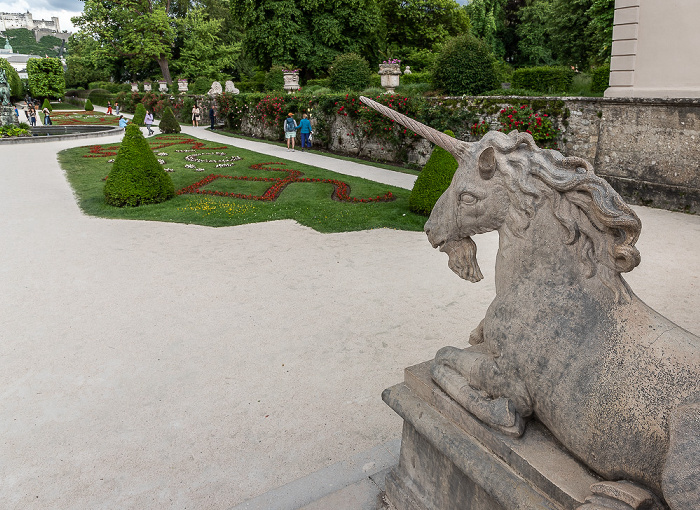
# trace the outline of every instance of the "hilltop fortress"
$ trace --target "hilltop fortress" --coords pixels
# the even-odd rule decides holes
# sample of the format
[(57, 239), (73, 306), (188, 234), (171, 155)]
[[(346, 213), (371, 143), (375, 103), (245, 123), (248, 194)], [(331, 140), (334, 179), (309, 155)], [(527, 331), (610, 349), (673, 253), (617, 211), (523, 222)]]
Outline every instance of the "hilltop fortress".
[(9, 30), (24, 28), (33, 31), (37, 42), (43, 37), (49, 35), (59, 38), (66, 41), (71, 34), (61, 31), (58, 17), (53, 17), (49, 20), (34, 20), (31, 12), (21, 13), (10, 13), (0, 12), (0, 33), (4, 33)]

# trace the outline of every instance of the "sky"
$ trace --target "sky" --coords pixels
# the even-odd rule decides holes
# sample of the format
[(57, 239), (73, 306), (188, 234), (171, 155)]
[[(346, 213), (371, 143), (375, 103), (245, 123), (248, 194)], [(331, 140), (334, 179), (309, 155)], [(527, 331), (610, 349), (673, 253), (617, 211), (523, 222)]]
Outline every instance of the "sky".
[(70, 18), (81, 14), (83, 9), (83, 2), (80, 0), (0, 0), (0, 12), (19, 13), (31, 12), (35, 20), (42, 19), (50, 20), (51, 16), (58, 16), (61, 30), (75, 31)]

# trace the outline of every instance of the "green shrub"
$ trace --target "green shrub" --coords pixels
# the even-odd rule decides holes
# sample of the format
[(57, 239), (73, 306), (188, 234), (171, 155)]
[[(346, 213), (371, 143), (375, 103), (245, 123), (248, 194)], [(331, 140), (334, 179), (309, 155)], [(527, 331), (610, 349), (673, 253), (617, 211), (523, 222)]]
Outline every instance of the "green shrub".
[(361, 95), (370, 98), (375, 98), (380, 95), (384, 94), (386, 92), (383, 88), (375, 87), (371, 87), (364, 90), (359, 94)]
[[(428, 161), (417, 178), (409, 199), (409, 209), (419, 214), (428, 215), (430, 214), (435, 204), (440, 197), (449, 186), (451, 182), (458, 165), (457, 161), (450, 153), (438, 146), (435, 146)], [(445, 133), (453, 137), (455, 133), (446, 129)]]
[(547, 94), (537, 91), (533, 90), (521, 89), (509, 88), (511, 89), (496, 89), (484, 92), (478, 95), (483, 96), (532, 96), (534, 97), (546, 95)]
[(145, 107), (141, 102), (136, 106), (134, 115), (132, 121), (132, 123), (138, 126), (144, 125), (144, 120), (147, 112)]
[(87, 111), (93, 111), (94, 109), (94, 107), (90, 99), (88, 99), (85, 101), (84, 110)]
[(317, 96), (330, 94), (332, 92), (330, 88), (324, 87), (320, 87), (313, 92), (313, 95)]
[(170, 107), (166, 107), (164, 111), (161, 119), (159, 125), (160, 132), (168, 134), (171, 133), (180, 133), (181, 127), (174, 114), (172, 109)]
[(513, 88), (528, 89), (539, 91), (547, 93), (566, 92), (570, 87), (575, 73), (572, 69), (565, 67), (551, 67), (544, 66), (540, 67), (522, 68), (514, 71), (512, 81)]
[(464, 35), (451, 39), (437, 57), (432, 72), (432, 81), (435, 87), (443, 90), (451, 95), (477, 95), (485, 91), (494, 89), (499, 86), (494, 65), (495, 61), (489, 44), (470, 35)]
[(409, 74), (404, 74), (400, 77), (400, 81), (401, 85), (406, 85), (422, 83), (431, 83), (431, 73), (427, 72), (413, 72)]
[(303, 86), (306, 87), (314, 86), (325, 87), (329, 87), (329, 81), (326, 77), (322, 79), (311, 79), (307, 80), (305, 85)]
[(202, 95), (207, 93), (211, 87), (213, 80), (205, 77), (198, 77), (195, 81), (192, 87), (192, 90), (194, 94)]
[(283, 68), (280, 66), (273, 66), (266, 74), (264, 84), (264, 90), (269, 91), (280, 91), (284, 89), (284, 77)]
[(23, 97), (24, 93), (24, 87), (18, 73), (6, 59), (0, 57), (0, 67), (6, 71), (6, 75), (8, 82), (10, 86), (10, 93), (11, 97), (15, 98), (19, 98)]
[(104, 192), (107, 204), (119, 207), (158, 203), (162, 202), (171, 198), (175, 195), (173, 182), (158, 161), (137, 125), (129, 124), (126, 128), (124, 137), (105, 185)]
[(346, 90), (360, 91), (370, 86), (370, 79), (371, 71), (368, 63), (364, 58), (354, 52), (337, 56), (329, 70), (329, 84), (331, 89), (335, 91)]
[(243, 81), (236, 83), (236, 88), (238, 88), (241, 93), (262, 92), (264, 88), (264, 83), (255, 81)]
[(48, 98), (45, 98), (42, 105), (42, 111), (44, 108), (48, 108), (50, 112), (54, 110), (53, 109)]
[(592, 70), (592, 78), (591, 91), (595, 93), (602, 93), (607, 89), (609, 85), (610, 70), (610, 66), (611, 65), (607, 64)]
[(27, 60), (27, 67), (29, 91), (35, 97), (39, 97), (60, 98), (64, 96), (65, 90), (65, 82), (63, 65), (60, 59), (56, 58), (31, 58)]
[(410, 66), (412, 73), (423, 72), (428, 72), (434, 65), (437, 53), (429, 49), (413, 49), (407, 52), (402, 58), (402, 65), (406, 66)]
[(113, 101), (113, 96), (108, 90), (104, 89), (94, 89), (90, 90), (87, 96), (92, 102), (95, 105), (106, 107), (108, 101)]

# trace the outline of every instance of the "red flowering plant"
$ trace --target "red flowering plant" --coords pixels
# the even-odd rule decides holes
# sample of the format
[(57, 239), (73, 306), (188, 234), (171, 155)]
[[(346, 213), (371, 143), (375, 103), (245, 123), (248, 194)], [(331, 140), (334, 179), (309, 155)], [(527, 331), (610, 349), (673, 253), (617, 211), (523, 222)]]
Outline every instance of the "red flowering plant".
[(557, 148), (557, 138), (560, 132), (553, 124), (550, 117), (546, 114), (541, 114), (533, 111), (531, 107), (527, 105), (522, 105), (519, 107), (511, 107), (502, 109), (499, 114), (499, 121), (501, 125), (499, 131), (507, 133), (516, 130), (530, 133), (539, 147), (546, 148)]
[(489, 123), (484, 120), (480, 122), (476, 121), (470, 128), (471, 135), (475, 137), (480, 138), (484, 136), (490, 129)]
[(270, 127), (281, 126), (281, 119), (285, 117), (285, 97), (267, 95), (255, 105), (255, 111), (264, 124)]

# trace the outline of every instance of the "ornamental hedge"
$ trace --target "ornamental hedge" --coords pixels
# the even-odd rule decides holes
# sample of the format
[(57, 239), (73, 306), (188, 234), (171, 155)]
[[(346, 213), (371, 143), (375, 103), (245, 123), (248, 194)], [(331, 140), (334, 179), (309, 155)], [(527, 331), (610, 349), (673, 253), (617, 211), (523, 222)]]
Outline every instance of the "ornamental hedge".
[(512, 83), (512, 87), (516, 89), (524, 89), (548, 93), (566, 92), (570, 87), (575, 73), (572, 69), (565, 67), (551, 67), (543, 66), (541, 67), (536, 67), (517, 69), (513, 74)]
[(136, 124), (128, 124), (125, 130), (125, 135), (118, 152), (104, 188), (105, 199), (107, 204), (119, 207), (129, 206), (134, 207), (139, 205), (160, 203), (172, 198), (175, 194), (173, 182), (160, 164), (140, 130)]
[(331, 89), (335, 91), (345, 90), (362, 91), (370, 85), (370, 80), (371, 72), (369, 64), (364, 58), (355, 53), (348, 53), (336, 57), (332, 65), (329, 69), (329, 84)]
[(181, 127), (174, 114), (172, 109), (170, 107), (166, 107), (164, 111), (161, 119), (159, 125), (160, 132), (168, 134), (175, 133), (180, 133)]
[(94, 107), (90, 99), (85, 100), (84, 109), (86, 111), (93, 111), (94, 109)]
[(454, 38), (447, 43), (442, 51), (436, 58), (432, 73), (432, 81), (434, 86), (450, 95), (477, 95), (496, 88), (499, 86), (495, 66), (495, 59), (488, 43), (471, 35), (462, 35)]
[(57, 58), (30, 58), (27, 62), (28, 83), (30, 92), (32, 96), (37, 97), (62, 98), (65, 93), (65, 83), (63, 67), (61, 60)]
[(23, 92), (24, 87), (20, 78), (17, 72), (7, 60), (3, 58), (0, 58), (0, 67), (6, 71), (6, 75), (8, 82), (10, 86), (10, 93), (11, 97), (16, 98), (20, 98), (24, 95)]
[(145, 106), (141, 103), (136, 105), (136, 106), (134, 115), (132, 121), (134, 125), (138, 126), (142, 126), (144, 123), (145, 117), (147, 113)]
[[(440, 197), (449, 186), (458, 166), (458, 162), (450, 153), (438, 146), (435, 146), (428, 161), (417, 178), (409, 199), (409, 209), (414, 212), (429, 216), (435, 204)], [(444, 133), (454, 137), (454, 133), (447, 129)]]
[(601, 93), (605, 91), (609, 87), (610, 73), (610, 64), (607, 64), (592, 70), (592, 77), (591, 90), (592, 92)]
[(42, 105), (42, 111), (45, 107), (46, 108), (51, 112), (53, 111), (53, 109), (48, 98), (45, 98)]

